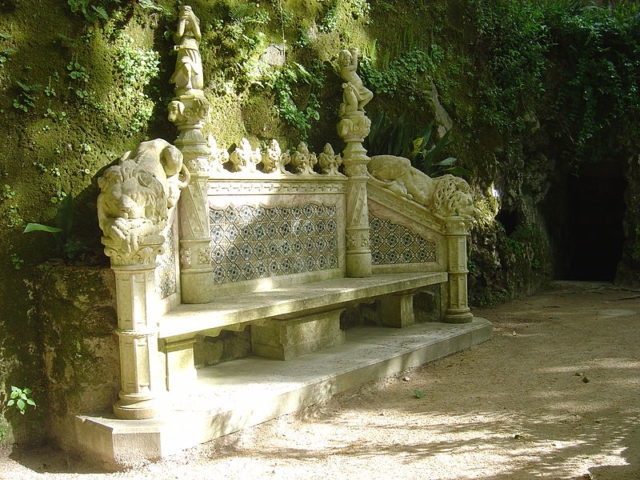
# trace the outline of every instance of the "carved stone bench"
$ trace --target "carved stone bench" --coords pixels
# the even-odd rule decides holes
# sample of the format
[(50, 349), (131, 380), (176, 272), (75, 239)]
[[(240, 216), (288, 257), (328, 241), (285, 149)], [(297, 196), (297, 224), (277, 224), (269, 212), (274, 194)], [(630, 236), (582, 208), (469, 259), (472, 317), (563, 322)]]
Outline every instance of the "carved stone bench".
[(291, 153), (283, 152), (274, 140), (263, 152), (244, 139), (230, 152), (217, 146), (213, 138), (205, 139), (201, 131), (210, 106), (202, 90), (202, 73), (197, 46), (200, 37), (197, 19), (189, 7), (181, 7), (177, 38), (176, 95), (169, 108), (169, 118), (180, 131), (174, 146), (163, 140), (146, 141), (105, 172), (99, 183), (98, 213), (106, 251), (116, 275), (121, 376), (120, 399), (113, 408), (117, 417), (125, 419), (151, 418), (158, 413), (161, 395), (166, 391), (184, 389), (197, 380), (193, 349), (197, 335), (215, 336), (226, 330), (240, 330), (250, 326), (252, 351), (257, 355), (283, 360), (344, 342), (339, 319), (345, 308), (373, 300), (379, 324), (401, 328), (414, 322), (414, 293), (438, 285), (444, 321), (465, 323), (473, 319), (466, 301), (466, 247), (471, 209), (469, 186), (463, 180), (449, 176), (433, 180), (410, 166), (408, 160), (397, 157), (368, 157), (362, 145), (371, 125), (363, 110), (372, 96), (357, 75), (357, 53), (346, 50), (340, 54), (339, 65), (344, 84), (338, 131), (346, 146), (340, 156), (329, 145), (317, 156), (302, 143)]
[(242, 329), (251, 324), (251, 338), (252, 352), (256, 355), (284, 360), (320, 349), (341, 344), (344, 340), (344, 333), (340, 328), (340, 315), (346, 307), (374, 299), (379, 299), (377, 312), (380, 324), (393, 327), (404, 327), (414, 323), (413, 300), (414, 293), (429, 286), (447, 282), (447, 273), (427, 273), (383, 274), (365, 278), (340, 278), (271, 289), (240, 296), (224, 296), (204, 305), (181, 305), (162, 317), (160, 322), (159, 337), (164, 344), (162, 348), (167, 356), (167, 385), (170, 390), (184, 387), (196, 378), (192, 346), (196, 335), (218, 336), (221, 331)]

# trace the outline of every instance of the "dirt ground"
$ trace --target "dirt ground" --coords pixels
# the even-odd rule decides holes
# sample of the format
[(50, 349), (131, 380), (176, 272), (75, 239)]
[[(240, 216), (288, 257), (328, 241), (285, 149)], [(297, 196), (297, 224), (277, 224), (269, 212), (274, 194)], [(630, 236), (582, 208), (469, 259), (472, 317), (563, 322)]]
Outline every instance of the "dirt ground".
[(126, 472), (106, 473), (52, 449), (14, 450), (0, 460), (0, 480), (37, 479), (330, 479), (413, 479), (444, 480), (481, 479), (488, 480), (561, 479), (640, 480), (640, 292), (619, 289), (606, 284), (557, 282), (548, 291), (498, 307), (474, 311), (494, 323), (494, 336), (489, 342), (400, 375), (336, 397), (327, 404), (316, 406), (199, 447), (159, 463), (144, 465)]

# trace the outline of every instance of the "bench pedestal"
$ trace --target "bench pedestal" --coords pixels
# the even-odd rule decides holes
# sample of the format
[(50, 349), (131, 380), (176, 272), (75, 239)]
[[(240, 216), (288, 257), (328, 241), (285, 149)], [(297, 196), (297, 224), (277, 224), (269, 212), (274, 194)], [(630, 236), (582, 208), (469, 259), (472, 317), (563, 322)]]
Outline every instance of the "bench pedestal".
[(194, 353), (193, 346), (195, 342), (195, 336), (194, 338), (172, 341), (165, 339), (161, 341), (161, 350), (165, 356), (165, 361), (167, 390), (172, 391), (177, 391), (183, 388), (191, 388), (196, 381), (197, 375), (194, 363)]
[(345, 334), (340, 328), (340, 315), (344, 310), (343, 308), (299, 317), (287, 317), (270, 319), (262, 326), (252, 326), (251, 335), (252, 350), (255, 355), (275, 359), (286, 360), (325, 348), (339, 345), (345, 342)]
[(401, 328), (406, 327), (415, 323), (414, 307), (413, 302), (414, 294), (392, 294), (377, 300), (377, 312), (380, 323), (385, 326)]

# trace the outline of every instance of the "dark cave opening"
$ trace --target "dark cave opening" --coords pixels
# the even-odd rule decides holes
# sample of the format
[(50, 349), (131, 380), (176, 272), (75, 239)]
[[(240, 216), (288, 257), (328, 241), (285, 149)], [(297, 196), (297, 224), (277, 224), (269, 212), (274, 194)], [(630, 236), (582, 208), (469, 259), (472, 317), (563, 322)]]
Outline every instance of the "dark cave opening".
[(545, 215), (554, 254), (555, 278), (559, 279), (589, 281), (613, 281), (621, 257), (624, 238), (623, 227), (623, 219), (625, 207), (624, 194), (626, 186), (622, 162), (610, 161), (582, 166), (578, 175), (568, 174), (562, 175), (551, 188), (545, 206)]

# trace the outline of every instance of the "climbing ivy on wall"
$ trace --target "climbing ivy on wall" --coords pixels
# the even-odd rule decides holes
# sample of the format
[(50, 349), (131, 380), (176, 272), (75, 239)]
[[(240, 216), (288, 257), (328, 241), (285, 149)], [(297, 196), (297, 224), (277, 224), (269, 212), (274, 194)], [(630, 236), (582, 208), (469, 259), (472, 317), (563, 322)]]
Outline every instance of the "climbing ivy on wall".
[(552, 135), (561, 141), (564, 155), (573, 162), (598, 161), (624, 142), (620, 142), (621, 136), (636, 137), (640, 120), (640, 12), (638, 4), (633, 2), (616, 2), (615, 6), (605, 7), (596, 2), (570, 0), (522, 1), (516, 2), (506, 1), (470, 0), (469, 21), (473, 22), (478, 36), (479, 54), (485, 56), (489, 74), (480, 84), (482, 99), (481, 112), (486, 122), (503, 134), (516, 135), (524, 130), (529, 115), (538, 114), (547, 125)]

